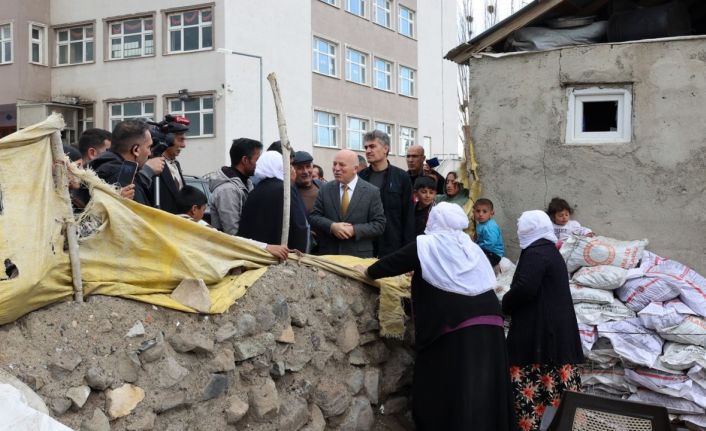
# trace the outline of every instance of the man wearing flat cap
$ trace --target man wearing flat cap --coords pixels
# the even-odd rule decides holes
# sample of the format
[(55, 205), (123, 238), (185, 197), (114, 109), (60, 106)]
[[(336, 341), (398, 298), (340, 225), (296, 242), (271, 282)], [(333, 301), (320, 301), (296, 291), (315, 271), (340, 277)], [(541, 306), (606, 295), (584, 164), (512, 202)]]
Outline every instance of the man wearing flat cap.
[(292, 163), (295, 170), (295, 185), (305, 205), (308, 215), (311, 211), (322, 183), (313, 179), (313, 158), (307, 151), (295, 151)]

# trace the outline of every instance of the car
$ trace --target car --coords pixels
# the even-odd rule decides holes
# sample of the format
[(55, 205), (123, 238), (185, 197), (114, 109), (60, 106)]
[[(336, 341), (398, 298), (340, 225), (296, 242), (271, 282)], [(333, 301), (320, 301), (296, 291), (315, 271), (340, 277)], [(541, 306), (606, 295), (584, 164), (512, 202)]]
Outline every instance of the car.
[(212, 200), (212, 196), (207, 179), (198, 176), (190, 175), (183, 175), (186, 184), (194, 187), (203, 192), (206, 196), (208, 201), (208, 205), (205, 212), (203, 220), (211, 224), (211, 219), (210, 207)]

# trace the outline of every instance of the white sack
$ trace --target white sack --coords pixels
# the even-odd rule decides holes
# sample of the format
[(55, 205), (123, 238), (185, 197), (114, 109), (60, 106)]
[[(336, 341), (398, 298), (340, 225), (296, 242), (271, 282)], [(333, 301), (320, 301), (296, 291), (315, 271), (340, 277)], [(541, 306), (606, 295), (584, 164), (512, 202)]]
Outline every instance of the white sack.
[(591, 267), (601, 265), (615, 266), (627, 269), (635, 267), (641, 259), (644, 248), (648, 243), (647, 239), (631, 241), (622, 241), (611, 238), (599, 236), (593, 237), (584, 237), (575, 235), (571, 235), (562, 245), (560, 251), (566, 262), (569, 273), (572, 273), (582, 267)]
[(71, 431), (71, 429), (58, 422), (45, 413), (36, 410), (28, 405), (27, 401), (22, 392), (11, 385), (2, 383), (0, 386), (0, 419), (0, 431), (32, 430), (33, 431)]
[(682, 415), (678, 418), (689, 424), (693, 425), (701, 429), (706, 429), (706, 415)]
[(664, 352), (660, 359), (661, 363), (665, 366), (674, 370), (686, 370), (698, 365), (706, 368), (706, 349), (700, 346), (688, 345), (670, 342), (664, 344)]
[(606, 265), (599, 265), (597, 266), (580, 268), (573, 276), (572, 281), (579, 285), (596, 289), (610, 290), (614, 290), (621, 286), (626, 280), (627, 270), (619, 267)]
[(496, 285), (495, 292), (497, 297), (501, 301), (504, 296), (510, 289), (511, 284), (513, 279), (516, 267), (509, 259), (503, 257), (499, 264), (500, 269), (500, 273), (496, 275)]
[(660, 332), (667, 328), (673, 327), (682, 323), (687, 316), (696, 314), (678, 299), (666, 302), (654, 302), (649, 304), (645, 308), (638, 312), (638, 316), (643, 326), (650, 329)]
[(612, 304), (598, 304), (582, 303), (574, 304), (575, 313), (577, 317), (577, 322), (589, 325), (595, 325), (610, 321), (633, 318), (637, 315), (620, 302), (615, 300)]
[(685, 318), (678, 326), (662, 329), (659, 333), (664, 339), (681, 343), (706, 347), (706, 320), (696, 316), (690, 315)]
[(598, 336), (595, 326), (588, 325), (580, 323), (578, 325), (580, 338), (584, 355), (587, 355), (597, 340)]
[(648, 404), (666, 407), (670, 414), (693, 414), (698, 415), (706, 413), (706, 410), (692, 401), (650, 391), (643, 389), (639, 389), (637, 392), (629, 397), (628, 401), (638, 402)]
[(582, 368), (581, 371), (581, 382), (582, 386), (591, 386), (595, 389), (600, 389), (615, 394), (627, 394), (631, 392), (631, 387), (625, 379), (625, 372), (623, 368), (619, 367), (615, 367), (610, 369)]
[(610, 304), (613, 302), (614, 298), (612, 291), (596, 289), (582, 286), (570, 283), (570, 293), (574, 304), (575, 303), (585, 303), (606, 304)]
[(663, 373), (656, 370), (648, 369), (639, 369), (633, 370), (629, 369), (625, 369), (625, 378), (627, 382), (640, 386), (659, 393), (671, 396), (690, 400), (702, 407), (706, 407), (706, 391), (698, 385), (694, 384), (692, 380), (685, 375), (678, 375)]
[(642, 365), (649, 367), (655, 362), (662, 351), (663, 340), (655, 333), (643, 327), (637, 318), (633, 318), (620, 321), (608, 322), (598, 325), (597, 328), (599, 336), (607, 338), (610, 340), (614, 350), (623, 358), (635, 364)]
[(688, 370), (687, 375), (696, 384), (705, 389), (706, 389), (706, 368), (699, 365), (695, 365), (694, 367)]
[(591, 362), (591, 365), (606, 369), (613, 367), (620, 361), (620, 357), (613, 348), (610, 341), (606, 338), (598, 338), (596, 342), (593, 345), (591, 350), (585, 354), (586, 359)]

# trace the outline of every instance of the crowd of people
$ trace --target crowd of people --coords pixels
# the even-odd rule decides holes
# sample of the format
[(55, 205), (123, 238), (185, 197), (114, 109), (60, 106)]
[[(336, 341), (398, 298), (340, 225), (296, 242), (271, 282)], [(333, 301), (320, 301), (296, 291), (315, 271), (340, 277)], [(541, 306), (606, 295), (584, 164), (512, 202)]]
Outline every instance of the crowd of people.
[[(396, 167), (389, 161), (390, 137), (377, 129), (363, 135), (365, 156), (344, 148), (335, 154), (329, 182), (309, 152), (295, 151), (291, 159), (291, 184), (284, 184), (284, 166), (280, 141), (265, 149), (261, 142), (246, 138), (234, 139), (229, 152), (230, 164), (206, 175), (212, 199), (185, 182), (178, 159), (186, 144), (186, 127), (173, 131), (161, 156), (151, 157), (152, 140), (149, 125), (137, 119), (119, 122), (112, 132), (95, 129), (84, 131), (79, 142), (79, 153), (71, 157), (110, 184), (118, 183), (125, 162), (138, 165), (131, 182), (119, 185), (121, 197), (163, 210), (232, 235), (248, 239), (283, 261), (292, 252), (379, 258), (375, 265), (355, 268), (371, 279), (412, 273), (411, 307), (415, 330), (416, 357), (413, 390), (413, 414), (417, 429), (535, 430), (546, 407), (557, 405), (564, 390), (580, 390), (580, 378), (576, 365), (584, 362), (569, 287), (567, 271), (557, 245), (570, 234), (593, 235), (570, 217), (574, 211), (564, 199), (554, 198), (546, 211), (528, 211), (519, 216), (517, 233), (521, 252), (511, 289), (500, 303), (494, 292), (499, 262), (505, 254), (503, 235), (494, 218), (494, 203), (486, 197), (472, 201), (455, 171), (441, 176), (418, 144), (407, 148), (407, 171)], [(290, 187), (289, 241), (281, 246), (284, 187)], [(504, 316), (512, 318), (507, 340), (503, 331)], [(475, 236), (466, 233), (470, 223), (475, 223)], [(85, 205), (85, 196), (77, 195), (76, 205)], [(202, 219), (210, 205), (210, 225)]]

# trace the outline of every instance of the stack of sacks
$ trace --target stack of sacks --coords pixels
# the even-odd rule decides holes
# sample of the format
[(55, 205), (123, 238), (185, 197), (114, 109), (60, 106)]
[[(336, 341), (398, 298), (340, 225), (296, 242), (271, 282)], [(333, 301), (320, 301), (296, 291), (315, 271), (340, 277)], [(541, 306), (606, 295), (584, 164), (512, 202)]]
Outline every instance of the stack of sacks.
[(609, 238), (572, 236), (562, 245), (561, 252), (572, 275), (570, 285), (587, 364), (583, 367), (582, 382), (586, 392), (606, 396), (616, 396), (634, 401), (665, 406), (672, 415), (700, 429), (706, 429), (706, 279), (689, 268), (677, 262), (660, 257), (646, 250), (647, 240), (621, 241)]

